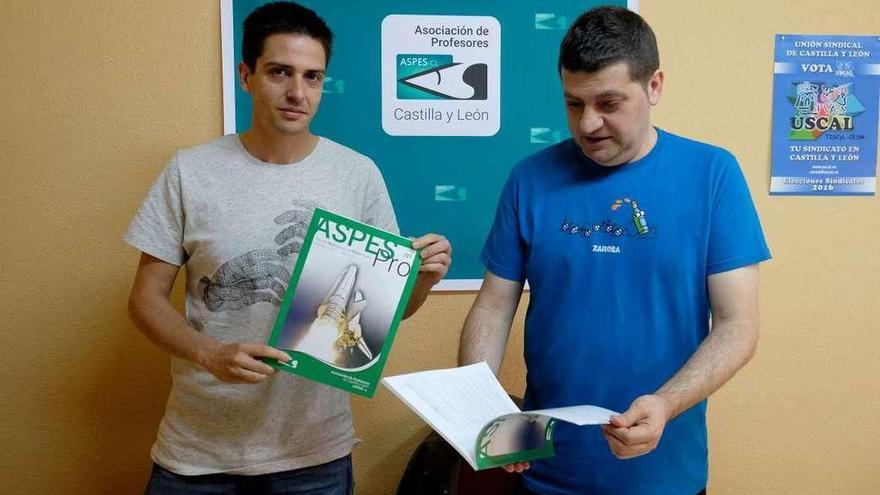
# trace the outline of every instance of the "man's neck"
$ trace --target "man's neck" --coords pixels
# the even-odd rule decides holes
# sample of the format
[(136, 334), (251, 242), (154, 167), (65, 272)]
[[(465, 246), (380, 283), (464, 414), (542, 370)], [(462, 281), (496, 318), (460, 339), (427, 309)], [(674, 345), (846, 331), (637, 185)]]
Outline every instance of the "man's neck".
[(240, 135), (241, 143), (254, 158), (267, 163), (278, 164), (289, 164), (297, 162), (311, 154), (320, 139), (309, 132), (293, 135), (272, 136), (266, 133), (251, 129)]
[(639, 152), (629, 161), (631, 162), (639, 160), (643, 158), (649, 154), (656, 144), (658, 139), (658, 134), (655, 128), (651, 125), (648, 129), (643, 142), (640, 147)]

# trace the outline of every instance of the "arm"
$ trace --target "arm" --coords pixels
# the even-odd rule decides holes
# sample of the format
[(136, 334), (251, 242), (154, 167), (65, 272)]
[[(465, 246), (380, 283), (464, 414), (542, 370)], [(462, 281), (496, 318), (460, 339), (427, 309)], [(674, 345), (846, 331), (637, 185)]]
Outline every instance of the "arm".
[(404, 319), (409, 317), (419, 309), (426, 299), (432, 287), (438, 283), (447, 273), (452, 260), (451, 256), (452, 252), (451, 244), (443, 235), (430, 233), (413, 240), (413, 249), (421, 249), (422, 263), (408, 304), (403, 316)]
[[(499, 373), (509, 337), (512, 321), (520, 300), (523, 287), (522, 283), (501, 278), (487, 270), (479, 293), (465, 321), (460, 338), (458, 364), (463, 365), (486, 361), (495, 374)], [(530, 468), (529, 462), (515, 462), (501, 467), (509, 473), (515, 472), (520, 473)]]
[(461, 333), (458, 360), (460, 366), (485, 360), (496, 375), (500, 370), (509, 336), (512, 321), (522, 295), (523, 283), (504, 279), (486, 270), (483, 283), (475, 301), (467, 316)]
[(142, 252), (127, 308), (130, 318), (137, 328), (159, 347), (173, 355), (193, 362), (205, 368), (221, 380), (228, 382), (259, 382), (273, 373), (274, 369), (255, 358), (266, 357), (287, 361), (289, 357), (285, 352), (263, 345), (246, 343), (234, 343), (224, 344), (195, 330), (172, 305), (168, 298), (179, 269), (176, 265), (166, 262)]
[(758, 265), (752, 265), (726, 272), (710, 275), (707, 280), (710, 303), (712, 308), (712, 328), (708, 335), (691, 357), (679, 371), (653, 394), (638, 397), (626, 412), (619, 416), (612, 417), (611, 424), (604, 427), (605, 437), (615, 455), (620, 458), (630, 458), (645, 454), (654, 449), (659, 441), (666, 423), (716, 391), (750, 360), (756, 350), (758, 335)]

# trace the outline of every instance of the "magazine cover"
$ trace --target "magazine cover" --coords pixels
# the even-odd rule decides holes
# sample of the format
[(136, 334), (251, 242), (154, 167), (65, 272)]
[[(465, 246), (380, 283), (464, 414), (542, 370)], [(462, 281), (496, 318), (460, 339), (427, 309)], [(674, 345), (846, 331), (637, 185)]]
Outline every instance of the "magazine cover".
[(267, 358), (268, 363), (277, 369), (303, 376), (316, 381), (367, 397), (373, 396), (417, 276), (421, 260), (408, 239), (321, 209), (316, 209), (313, 216), (268, 344), (286, 352), (293, 358), (287, 364)]
[(526, 412), (509, 414), (494, 419), (480, 430), (476, 440), (476, 469), (480, 470), (514, 463), (554, 456), (552, 433), (557, 419), (537, 414), (530, 414)]

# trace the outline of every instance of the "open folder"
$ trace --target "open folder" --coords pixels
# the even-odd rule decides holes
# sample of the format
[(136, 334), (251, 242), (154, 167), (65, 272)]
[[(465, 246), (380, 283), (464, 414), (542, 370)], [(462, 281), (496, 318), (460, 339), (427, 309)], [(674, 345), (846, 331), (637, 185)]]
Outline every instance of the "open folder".
[(601, 407), (584, 405), (521, 412), (504, 390), (486, 363), (480, 363), (456, 368), (425, 371), (383, 378), (382, 383), (445, 439), (477, 471), (507, 464), (554, 456), (552, 434), (556, 419), (579, 425), (608, 424), (611, 416), (619, 413)]

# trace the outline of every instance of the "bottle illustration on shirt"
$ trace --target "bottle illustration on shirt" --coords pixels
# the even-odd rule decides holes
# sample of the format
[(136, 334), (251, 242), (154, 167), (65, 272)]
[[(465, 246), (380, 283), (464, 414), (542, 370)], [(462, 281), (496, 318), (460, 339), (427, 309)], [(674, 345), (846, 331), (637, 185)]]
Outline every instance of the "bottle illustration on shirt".
[(361, 311), (366, 307), (366, 300), (362, 291), (355, 288), (358, 270), (357, 266), (351, 264), (337, 278), (317, 310), (317, 317), (311, 325), (304, 338), (296, 347), (297, 351), (305, 352), (325, 361), (335, 362), (339, 352), (346, 351), (353, 352), (356, 347), (368, 359), (372, 359), (373, 355), (363, 338), (360, 322)]
[(645, 211), (639, 208), (638, 204), (634, 199), (631, 203), (633, 210), (633, 222), (635, 226), (636, 230), (639, 235), (643, 235), (647, 234), (650, 230), (647, 223), (645, 219)]

